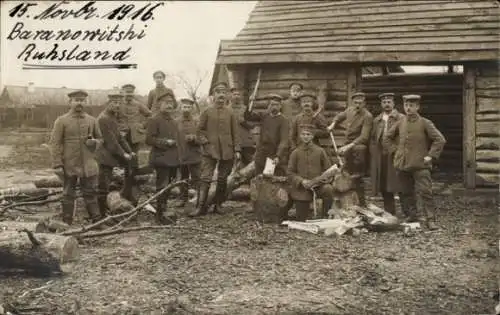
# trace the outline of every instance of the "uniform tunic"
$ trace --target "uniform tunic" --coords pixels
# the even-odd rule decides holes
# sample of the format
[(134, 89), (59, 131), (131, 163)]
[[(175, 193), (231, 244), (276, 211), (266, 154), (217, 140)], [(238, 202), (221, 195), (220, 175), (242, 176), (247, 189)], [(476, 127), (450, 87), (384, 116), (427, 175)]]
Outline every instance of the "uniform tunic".
[(128, 144), (120, 134), (119, 130), (118, 121), (116, 117), (104, 110), (98, 117), (97, 121), (103, 140), (98, 146), (96, 150), (96, 159), (99, 164), (111, 167), (115, 167), (126, 163), (124, 156), (125, 153), (132, 153), (131, 149)]
[(260, 135), (256, 149), (255, 160), (257, 172), (258, 173), (262, 172), (265, 166), (266, 158), (270, 158), (279, 157), (279, 167), (286, 171), (288, 156), (288, 146), (289, 124), (287, 118), (280, 114), (274, 116), (269, 113), (258, 113), (245, 111), (244, 116), (246, 120), (253, 121), (260, 121), (261, 123)]
[(129, 131), (131, 144), (135, 144), (143, 142), (145, 137), (145, 131), (144, 124), (141, 116), (146, 117), (151, 116), (151, 111), (143, 104), (133, 99), (130, 103), (123, 102), (120, 109), (119, 124), (121, 131)]
[[(150, 153), (150, 163), (154, 168), (163, 167), (176, 167), (180, 165), (183, 152), (183, 142), (181, 139), (184, 137), (181, 132), (177, 122), (170, 116), (160, 113), (158, 113), (148, 122), (147, 127), (146, 144), (152, 146)], [(167, 139), (175, 140), (177, 142), (173, 145), (168, 145), (166, 142)]]
[[(197, 164), (201, 162), (201, 151), (200, 142), (197, 136), (194, 141), (190, 142), (186, 142), (185, 137), (179, 140), (183, 142), (183, 154), (182, 158), (183, 164), (188, 165)], [(182, 115), (176, 120), (183, 135), (196, 135), (198, 124), (198, 120), (194, 118), (191, 115), (187, 117)]]
[(315, 126), (315, 130), (313, 131), (314, 137), (314, 143), (318, 145), (318, 138), (326, 137), (328, 136), (327, 125), (328, 127), (326, 120), (322, 114), (314, 115), (313, 113), (311, 114), (300, 113), (294, 118), (291, 124), (290, 129), (290, 134), (289, 138), (291, 150), (294, 150), (298, 145), (300, 141), (300, 125), (306, 124)]
[(149, 92), (148, 95), (147, 107), (154, 113), (156, 113), (159, 111), (159, 107), (158, 98), (166, 94), (171, 94), (174, 98), (175, 100), (175, 96), (173, 90), (169, 88), (164, 85), (159, 85), (161, 86), (156, 87)]
[(305, 189), (301, 184), (304, 179), (310, 180), (321, 175), (331, 166), (331, 162), (324, 149), (313, 143), (308, 144), (302, 144), (293, 151), (288, 162), (288, 175), (290, 179), (291, 187), (290, 193), (293, 200), (306, 201), (312, 200), (313, 196), (311, 191)]
[(96, 119), (85, 112), (79, 113), (71, 111), (56, 119), (50, 140), (52, 157), (52, 163), (54, 167), (63, 166), (66, 176), (89, 177), (98, 175), (98, 165), (95, 159), (95, 148), (88, 147), (85, 143), (89, 135), (96, 139), (101, 139), (101, 134)]
[(301, 108), (300, 99), (295, 100), (291, 98), (287, 98), (283, 103), (282, 108), (282, 113), (290, 122), (294, 120), (292, 119), (297, 116), (301, 111)]

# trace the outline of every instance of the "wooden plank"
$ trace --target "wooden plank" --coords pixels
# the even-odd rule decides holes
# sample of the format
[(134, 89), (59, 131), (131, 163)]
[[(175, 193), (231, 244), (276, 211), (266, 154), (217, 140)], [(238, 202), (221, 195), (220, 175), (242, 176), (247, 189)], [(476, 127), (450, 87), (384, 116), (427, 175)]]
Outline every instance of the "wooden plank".
[(476, 116), (476, 121), (479, 122), (489, 121), (492, 122), (497, 121), (499, 124), (499, 129), (500, 127), (500, 111), (496, 113), (477, 113)]
[(357, 92), (357, 69), (356, 67), (352, 67), (349, 71), (347, 81), (347, 107), (351, 106), (352, 102), (352, 95)]
[(496, 88), (484, 89), (480, 89), (476, 88), (476, 96), (481, 97), (489, 98), (493, 98), (500, 99), (500, 89)]
[[(408, 12), (410, 14), (424, 11), (429, 12), (462, 9), (474, 10), (475, 9), (490, 9), (495, 7), (491, 2), (450, 2), (443, 1), (439, 2), (433, 1), (432, 4), (423, 2), (399, 2), (395, 3), (387, 2), (370, 2), (356, 5), (352, 3), (347, 3), (343, 5), (338, 5), (333, 1), (328, 3), (330, 6), (312, 7), (315, 16), (317, 13), (319, 17), (325, 17), (330, 12), (338, 14), (338, 16), (361, 15)], [(310, 9), (312, 6), (302, 4), (299, 6), (286, 6), (282, 8), (278, 6), (268, 9), (260, 8), (254, 12), (253, 20), (257, 22), (262, 21), (268, 21), (273, 19), (302, 19), (306, 16), (311, 16), (311, 11), (306, 9)]]
[(485, 32), (498, 31), (499, 27), (497, 21), (493, 22), (486, 22), (471, 24), (435, 24), (413, 25), (392, 26), (378, 27), (346, 27), (341, 25), (337, 28), (333, 29), (326, 25), (320, 29), (309, 31), (304, 30), (293, 32), (285, 31), (277, 33), (271, 32), (261, 33), (257, 34), (249, 33), (243, 31), (236, 36), (235, 40), (255, 40), (264, 39), (268, 40), (287, 39), (295, 37), (320, 38), (326, 37), (334, 35), (341, 37), (346, 35), (355, 36), (352, 38), (366, 38), (370, 36), (377, 36), (383, 38), (387, 36), (397, 37), (414, 36), (424, 34), (429, 37), (433, 37), (449, 35), (461, 35), (463, 31), (467, 33), (472, 31)]
[(496, 186), (498, 186), (500, 182), (500, 174), (490, 173), (479, 173), (476, 175), (476, 179), (477, 187)]
[(476, 186), (475, 180), (476, 168), (475, 170), (476, 162), (476, 149), (475, 151), (476, 127), (475, 115), (476, 109), (475, 84), (476, 80), (475, 75), (475, 69), (467, 66), (464, 69), (463, 108), (463, 144), (464, 142), (463, 151), (463, 156), (464, 160), (463, 163), (464, 185), (467, 188), (475, 188)]
[(500, 173), (500, 163), (496, 162), (477, 162), (476, 164), (476, 168), (478, 172), (483, 172), (481, 171), (490, 172), (495, 172)]
[[(311, 24), (325, 24), (334, 22), (339, 23), (355, 23), (360, 20), (367, 22), (373, 22), (389, 20), (409, 20), (409, 15), (405, 12), (398, 12), (396, 13), (383, 13), (372, 15), (361, 14), (353, 15), (341, 15), (337, 16), (333, 15), (315, 18), (314, 16), (308, 15), (308, 17), (297, 19), (281, 21), (253, 22), (251, 18), (245, 26), (245, 29), (262, 29), (276, 27), (286, 27)], [(458, 19), (470, 16), (478, 15), (489, 16), (495, 15), (492, 9), (490, 13), (486, 10), (465, 8), (465, 9), (448, 10), (444, 11), (440, 10), (433, 10), (414, 12), (411, 16), (411, 20), (425, 18), (429, 19), (447, 17), (454, 17)]]
[(362, 18), (355, 22), (349, 23), (345, 21), (337, 21), (334, 19), (325, 23), (320, 24), (316, 23), (312, 24), (292, 26), (282, 27), (276, 26), (269, 29), (250, 29), (245, 26), (237, 35), (256, 35), (267, 36), (268, 34), (289, 33), (313, 31), (328, 31), (354, 29), (364, 32), (371, 28), (380, 32), (389, 31), (391, 27), (396, 27), (403, 28), (401, 32), (424, 29), (437, 30), (443, 28), (447, 25), (455, 27), (457, 25), (470, 25), (470, 29), (484, 28), (488, 27), (482, 23), (498, 23), (500, 17), (496, 16), (486, 16), (478, 14), (460, 17), (441, 17), (429, 18), (392, 20), (392, 19), (387, 20), (364, 22)]
[(498, 150), (477, 150), (476, 153), (476, 161), (500, 161), (500, 151)]
[[(267, 81), (261, 80), (259, 85), (263, 88), (268, 89), (288, 89), (291, 84), (298, 81), (296, 80), (265, 80)], [(347, 87), (347, 80), (328, 80), (328, 89), (335, 91), (345, 91)], [(304, 85), (304, 88), (311, 88), (316, 89), (324, 80), (318, 80), (314, 79), (312, 80), (300, 80), (299, 82)], [(251, 85), (255, 85), (256, 81), (254, 79), (248, 83)]]
[(420, 51), (400, 52), (387, 51), (369, 52), (340, 52), (336, 51), (328, 52), (323, 51), (306, 53), (302, 52), (275, 52), (271, 53), (262, 51), (249, 54), (245, 51), (230, 51), (222, 52), (215, 62), (218, 64), (243, 64), (266, 63), (289, 63), (322, 62), (394, 62), (410, 64), (426, 65), (430, 65), (453, 61), (454, 62), (480, 61), (489, 60), (495, 60), (499, 53), (498, 49), (486, 49), (482, 51), (463, 50), (437, 51), (433, 51), (422, 47)]
[(500, 65), (497, 60), (497, 62), (486, 63), (481, 66), (478, 70), (479, 72), (478, 76), (481, 77), (485, 77), (494, 78), (498, 79), (499, 73), (499, 69)]
[(490, 112), (496, 112), (500, 111), (500, 99), (491, 98), (477, 97), (477, 113)]
[(260, 15), (263, 14), (271, 14), (275, 12), (282, 13), (282, 12), (311, 9), (315, 11), (319, 9), (327, 9), (331, 7), (340, 6), (347, 8), (371, 5), (382, 5), (380, 6), (388, 5), (387, 1), (378, 1), (362, 0), (354, 2), (350, 1), (296, 1), (296, 3), (288, 3), (288, 1), (269, 1), (261, 1), (262, 4), (256, 7), (254, 11)]
[(499, 150), (500, 148), (500, 137), (486, 137), (478, 136), (476, 139), (476, 149)]
[[(377, 51), (391, 47), (389, 51), (408, 51), (421, 50), (423, 45), (434, 50), (450, 50), (446, 46), (451, 46), (457, 49), (462, 49), (473, 48), (479, 50), (498, 47), (498, 36), (459, 36), (461, 37), (441, 38), (427, 38), (417, 37), (406, 39), (387, 39), (382, 42), (378, 39), (354, 40), (336, 40), (334, 39), (316, 42), (305, 42), (294, 39), (288, 42), (279, 44), (264, 44), (251, 42), (247, 44), (230, 43), (227, 50), (238, 50), (245, 51), (250, 50), (281, 51), (288, 49), (301, 49), (305, 52), (324, 51), (331, 51), (335, 50), (342, 51)], [(473, 44), (474, 47), (466, 46)]]
[(483, 77), (479, 76), (481, 77), (477, 77), (476, 84), (477, 88), (482, 89), (496, 89), (500, 88), (500, 83), (498, 77)]
[[(298, 68), (286, 70), (287, 69), (275, 69), (268, 67), (263, 68), (261, 76), (261, 82), (276, 81), (285, 81), (290, 82), (295, 81), (300, 81), (304, 82), (313, 81), (328, 80), (333, 82), (338, 81), (343, 82), (347, 77), (347, 70), (344, 71), (343, 69), (336, 71), (333, 69), (330, 71), (325, 71), (322, 73), (315, 71), (311, 70), (308, 66), (304, 65), (303, 68)], [(248, 81), (256, 81), (257, 77), (257, 71), (253, 71), (248, 74)]]

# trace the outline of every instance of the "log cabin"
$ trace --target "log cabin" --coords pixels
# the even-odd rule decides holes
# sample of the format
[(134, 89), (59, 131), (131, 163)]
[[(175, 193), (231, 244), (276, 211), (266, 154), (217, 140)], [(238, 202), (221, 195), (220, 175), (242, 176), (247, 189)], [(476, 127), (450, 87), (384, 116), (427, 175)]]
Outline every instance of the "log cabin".
[[(489, 0), (477, 1), (449, 1), (259, 1), (253, 9), (245, 25), (234, 39), (221, 41), (215, 64), (212, 81), (226, 79), (231, 87), (240, 88), (247, 101), (255, 88), (258, 70), (263, 70), (254, 106), (259, 110), (265, 109), (264, 96), (271, 92), (287, 97), (289, 84), (295, 81), (301, 82), (309, 92), (315, 92), (319, 86), (326, 85), (328, 91), (324, 115), (330, 119), (348, 106), (353, 92), (360, 91), (367, 93), (368, 108), (378, 115), (378, 93), (393, 92), (397, 94), (397, 105), (401, 111), (402, 94), (422, 94), (422, 115), (432, 120), (448, 139), (438, 167), (449, 174), (460, 175), (466, 188), (498, 185), (500, 181), (500, 102), (498, 66), (500, 18), (498, 2)], [(399, 66), (448, 66), (448, 73), (401, 73)], [(342, 145), (342, 130), (336, 130), (335, 136)], [(452, 71), (458, 66), (463, 67), (463, 72)], [(326, 140), (322, 145), (329, 147)]]

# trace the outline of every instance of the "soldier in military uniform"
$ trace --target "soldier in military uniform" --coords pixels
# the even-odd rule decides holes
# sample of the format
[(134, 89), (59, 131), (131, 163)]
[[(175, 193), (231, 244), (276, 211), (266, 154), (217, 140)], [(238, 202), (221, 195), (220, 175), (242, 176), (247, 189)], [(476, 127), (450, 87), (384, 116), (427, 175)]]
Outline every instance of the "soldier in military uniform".
[(323, 206), (320, 216), (325, 218), (330, 207), (331, 208), (333, 200), (333, 188), (331, 184), (322, 183), (314, 187), (313, 179), (323, 174), (327, 169), (331, 167), (331, 162), (324, 149), (312, 142), (314, 135), (315, 125), (305, 124), (300, 126), (300, 133), (301, 143), (291, 154), (288, 165), (288, 175), (290, 179), (291, 187), (290, 194), (295, 204), (297, 221), (305, 221), (308, 217), (310, 213), (310, 203), (313, 199), (313, 194), (312, 190), (316, 191), (323, 200)]
[[(200, 142), (197, 136), (198, 119), (194, 118), (192, 114), (194, 103), (191, 99), (184, 98), (180, 100), (180, 107), (181, 115), (177, 120), (182, 133), (184, 136), (179, 140), (183, 142), (184, 151), (183, 149), (182, 165), (180, 167), (181, 179), (186, 180), (190, 179), (190, 186), (194, 188), (198, 192), (199, 188), (200, 174), (201, 152)], [(187, 187), (183, 191), (181, 196), (182, 202), (181, 206), (184, 206), (188, 200), (188, 191)]]
[(240, 91), (235, 88), (231, 88), (231, 107), (237, 117), (239, 125), (240, 144), (241, 150), (241, 167), (245, 166), (252, 162), (255, 152), (255, 144), (252, 133), (252, 129), (254, 128), (254, 125), (248, 121), (244, 119), (244, 113), (246, 109), (243, 103)]
[(118, 123), (118, 117), (120, 110), (121, 101), (123, 96), (119, 92), (108, 94), (109, 101), (105, 110), (98, 116), (97, 121), (100, 130), (102, 134), (102, 143), (99, 144), (96, 151), (96, 159), (99, 164), (99, 174), (98, 178), (99, 192), (98, 202), (101, 216), (105, 217), (107, 206), (106, 198), (109, 191), (109, 184), (112, 178), (113, 168), (118, 166), (126, 168), (129, 162), (135, 155), (126, 141), (120, 134)]
[(259, 139), (256, 150), (255, 159), (256, 173), (259, 174), (263, 172), (266, 163), (266, 159), (270, 158), (274, 160), (276, 166), (275, 175), (280, 176), (285, 176), (288, 163), (288, 153), (289, 121), (281, 113), (282, 99), (280, 95), (274, 94), (270, 94), (265, 97), (268, 101), (268, 110), (264, 113), (258, 113), (250, 111), (248, 107), (244, 114), (245, 120), (261, 122), (261, 130)]
[(432, 192), (431, 170), (433, 161), (438, 159), (446, 142), (446, 140), (442, 134), (430, 120), (420, 116), (418, 112), (420, 108), (420, 95), (404, 95), (403, 98), (406, 116), (402, 119), (388, 131), (387, 140), (395, 140), (398, 135), (397, 148), (394, 157), (394, 165), (397, 171), (399, 181), (401, 184), (401, 200), (402, 206), (410, 211), (408, 221), (417, 221), (417, 216), (415, 208), (420, 216), (420, 220), (428, 229), (432, 230), (437, 229)]
[[(145, 105), (137, 101), (134, 97), (135, 86), (131, 84), (127, 84), (122, 87), (123, 100), (120, 112), (120, 118), (119, 120), (121, 133), (125, 138), (134, 153), (137, 157), (141, 142), (142, 144), (145, 139), (145, 132), (144, 123), (142, 119), (151, 117), (152, 113)], [(130, 163), (130, 167), (127, 167), (125, 171), (125, 185), (123, 191), (123, 196), (134, 204), (137, 204), (137, 200), (133, 195), (134, 177), (138, 168), (138, 158), (133, 158)]]
[(345, 156), (346, 162), (346, 168), (348, 172), (356, 178), (355, 183), (355, 188), (359, 198), (360, 206), (365, 207), (366, 205), (363, 177), (366, 171), (366, 164), (369, 140), (373, 122), (373, 116), (365, 107), (365, 94), (361, 92), (357, 92), (352, 95), (352, 105), (345, 110), (334, 117), (330, 126), (328, 126), (328, 130), (332, 131), (338, 123), (345, 121), (346, 132), (345, 130), (346, 144), (340, 148), (338, 153)]
[(290, 93), (288, 98), (283, 102), (282, 109), (282, 114), (288, 119), (292, 122), (293, 118), (300, 113), (302, 109), (300, 97), (301, 97), (303, 90), (303, 85), (297, 82), (293, 82), (289, 87)]
[(77, 182), (79, 180), (86, 208), (92, 222), (96, 222), (100, 217), (97, 202), (97, 185), (98, 165), (95, 159), (95, 150), (101, 136), (96, 119), (90, 115), (84, 112), (84, 104), (88, 95), (85, 91), (76, 91), (68, 94), (70, 107), (70, 111), (56, 119), (51, 136), (50, 143), (53, 167), (56, 174), (63, 179), (62, 216), (62, 220), (71, 226), (73, 218)]
[[(161, 109), (148, 122), (147, 126), (146, 143), (152, 147), (150, 152), (149, 161), (151, 166), (154, 167), (156, 175), (156, 191), (163, 189), (166, 185), (170, 184), (182, 162), (184, 138), (177, 121), (172, 116), (177, 104), (172, 94), (166, 91), (165, 94), (159, 96), (158, 101)], [(177, 218), (175, 213), (167, 208), (168, 194), (164, 193), (157, 198), (157, 220), (162, 224), (175, 223)]]
[(399, 122), (405, 116), (395, 109), (394, 93), (384, 93), (379, 95), (382, 111), (373, 121), (373, 126), (370, 138), (370, 170), (372, 189), (374, 195), (379, 193), (383, 196), (384, 209), (388, 212), (392, 214), (396, 213), (394, 194), (398, 192), (400, 187), (393, 161), (395, 149), (394, 142), (388, 142), (384, 139), (389, 129)]
[(313, 133), (314, 137), (313, 142), (318, 145), (319, 145), (318, 139), (328, 137), (328, 133), (327, 129), (328, 125), (325, 118), (321, 113), (314, 115), (314, 107), (316, 99), (314, 95), (307, 93), (303, 93), (300, 97), (300, 103), (302, 108), (301, 112), (294, 117), (290, 127), (290, 140), (289, 138), (290, 146), (292, 151), (297, 147), (300, 141), (300, 125), (313, 125), (314, 127)]
[(226, 200), (227, 179), (232, 169), (234, 160), (241, 159), (240, 146), (239, 128), (236, 116), (230, 108), (225, 107), (228, 89), (228, 85), (224, 82), (218, 82), (212, 88), (215, 105), (208, 108), (201, 114), (198, 129), (198, 136), (202, 145), (201, 178), (199, 200), (199, 205), (196, 211), (190, 214), (194, 216), (202, 215), (207, 213), (208, 207), (206, 203), (209, 187), (216, 166), (218, 171), (217, 186), (214, 203), (214, 212), (218, 212), (221, 205)]
[(155, 88), (148, 93), (148, 97), (147, 106), (153, 113), (157, 113), (159, 110), (159, 106), (158, 97), (167, 93), (174, 95), (175, 100), (175, 95), (172, 89), (165, 86), (164, 82), (166, 77), (163, 71), (158, 70), (153, 73), (153, 78), (156, 84)]

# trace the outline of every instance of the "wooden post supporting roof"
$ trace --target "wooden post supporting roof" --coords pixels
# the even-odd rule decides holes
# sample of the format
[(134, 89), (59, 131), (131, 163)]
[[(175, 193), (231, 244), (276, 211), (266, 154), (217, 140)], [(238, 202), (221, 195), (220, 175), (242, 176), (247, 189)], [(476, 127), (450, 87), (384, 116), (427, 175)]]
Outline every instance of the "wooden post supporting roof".
[(464, 185), (467, 188), (475, 188), (476, 186), (476, 141), (476, 101), (475, 90), (476, 68), (471, 65), (464, 66), (463, 107), (463, 163)]

